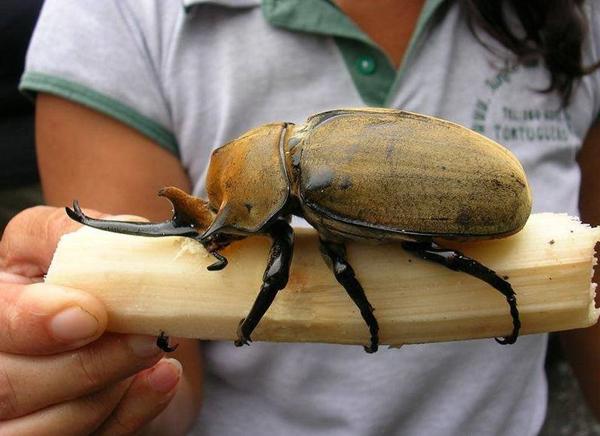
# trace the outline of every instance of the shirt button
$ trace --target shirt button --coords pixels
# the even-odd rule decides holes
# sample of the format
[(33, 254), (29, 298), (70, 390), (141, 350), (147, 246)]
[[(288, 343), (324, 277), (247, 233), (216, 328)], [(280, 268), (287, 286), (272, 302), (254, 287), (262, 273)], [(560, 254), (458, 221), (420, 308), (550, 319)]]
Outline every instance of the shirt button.
[(374, 73), (376, 69), (376, 63), (375, 59), (371, 56), (365, 55), (357, 59), (356, 65), (359, 72), (364, 75), (370, 75)]

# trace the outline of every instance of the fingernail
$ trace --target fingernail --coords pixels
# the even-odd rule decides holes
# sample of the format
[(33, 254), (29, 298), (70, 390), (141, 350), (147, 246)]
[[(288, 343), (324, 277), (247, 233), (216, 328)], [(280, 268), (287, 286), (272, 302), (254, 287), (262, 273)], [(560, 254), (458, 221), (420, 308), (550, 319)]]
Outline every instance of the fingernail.
[(95, 335), (99, 327), (98, 321), (93, 315), (79, 307), (71, 307), (60, 312), (51, 319), (50, 324), (50, 329), (53, 336), (57, 339), (64, 341), (75, 341), (89, 338)]
[(177, 385), (182, 373), (182, 367), (179, 361), (171, 358), (167, 358), (157, 364), (148, 376), (149, 385), (156, 391), (162, 393), (168, 393)]
[(130, 335), (128, 338), (128, 344), (133, 353), (139, 357), (145, 358), (153, 356), (159, 354), (162, 350), (156, 346), (156, 338), (151, 336), (143, 335)]

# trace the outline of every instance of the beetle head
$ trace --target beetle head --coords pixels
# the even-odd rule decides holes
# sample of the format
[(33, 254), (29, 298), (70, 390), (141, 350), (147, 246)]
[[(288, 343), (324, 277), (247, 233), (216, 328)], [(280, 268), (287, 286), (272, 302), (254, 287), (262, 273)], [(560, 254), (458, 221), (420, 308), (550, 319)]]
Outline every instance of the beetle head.
[(213, 152), (209, 166), (206, 184), (209, 200), (209, 208), (217, 213), (214, 220), (202, 236), (202, 240), (208, 242), (212, 237), (215, 244), (228, 239), (223, 235), (237, 239), (260, 231), (269, 220), (279, 213), (286, 203), (289, 195), (289, 184), (281, 154), (281, 145), (285, 138), (286, 124), (278, 123), (261, 126), (251, 130), (239, 138), (224, 145)]

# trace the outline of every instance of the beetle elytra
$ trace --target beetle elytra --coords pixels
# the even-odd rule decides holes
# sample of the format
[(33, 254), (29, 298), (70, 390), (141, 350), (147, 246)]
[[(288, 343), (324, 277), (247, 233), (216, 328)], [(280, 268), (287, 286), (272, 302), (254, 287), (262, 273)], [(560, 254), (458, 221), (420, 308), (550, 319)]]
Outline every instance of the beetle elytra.
[[(75, 201), (73, 210), (66, 208), (70, 217), (86, 225), (114, 232), (146, 236), (185, 236), (199, 241), (217, 260), (208, 269), (223, 269), (228, 263), (219, 250), (236, 240), (256, 234), (268, 234), (273, 241), (260, 291), (247, 317), (240, 321), (236, 345), (248, 344), (253, 331), (279, 291), (286, 286), (293, 252), (293, 230), (289, 223), (291, 215), (303, 217), (319, 232), (321, 253), (337, 279), (358, 307), (372, 335), (365, 351), (374, 352), (378, 346), (378, 323), (365, 293), (346, 257), (344, 242), (348, 240), (395, 241), (422, 258), (471, 275), (489, 283), (506, 297), (514, 326), (509, 336), (496, 340), (501, 343), (515, 343), (521, 325), (515, 294), (509, 282), (475, 260), (439, 245), (439, 239), (473, 240), (505, 237), (519, 231), (528, 219), (531, 209), (531, 195), (522, 165), (510, 152), (492, 140), (459, 125), (433, 117), (389, 109), (340, 109), (313, 115), (303, 125), (272, 123), (254, 129), (213, 151), (206, 181), (208, 200), (189, 195), (174, 187), (163, 188), (158, 194), (168, 198), (175, 208), (172, 219), (162, 223), (139, 223), (98, 220), (86, 217)], [(161, 334), (162, 348), (169, 349), (166, 341)]]

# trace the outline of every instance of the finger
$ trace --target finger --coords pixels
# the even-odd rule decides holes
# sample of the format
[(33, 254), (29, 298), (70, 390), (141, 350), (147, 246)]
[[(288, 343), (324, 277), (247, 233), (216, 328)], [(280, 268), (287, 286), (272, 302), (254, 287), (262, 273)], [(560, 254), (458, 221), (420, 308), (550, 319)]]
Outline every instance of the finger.
[(135, 378), (116, 409), (97, 431), (97, 435), (112, 436), (131, 435), (140, 430), (163, 411), (175, 395), (182, 372), (182, 366), (176, 359), (163, 359), (152, 368), (139, 373)]
[(49, 354), (80, 347), (96, 339), (104, 332), (107, 322), (107, 314), (104, 305), (95, 297), (79, 290), (41, 283), (29, 285), (11, 284), (0, 284), (0, 351), (9, 353), (32, 354)]
[(93, 433), (111, 413), (118, 404), (132, 380), (125, 380), (102, 390), (84, 397), (49, 407), (26, 416), (6, 421), (0, 423), (1, 432), (2, 436), (33, 436), (42, 435), (46, 436), (87, 435)]
[(41, 277), (45, 274), (59, 239), (64, 234), (76, 230), (80, 225), (67, 217), (63, 209), (43, 206), (38, 206), (24, 211), (15, 216), (6, 227), (3, 237), (0, 243), (0, 270), (11, 273), (31, 277)]
[(0, 284), (29, 284), (41, 281), (41, 278), (31, 277), (21, 275), (2, 271), (0, 271)]
[[(0, 245), (0, 271), (17, 275), (34, 278), (41, 278), (46, 274), (58, 242), (63, 235), (77, 230), (81, 225), (67, 216), (64, 209), (44, 206), (38, 206), (24, 211), (15, 216), (6, 227)], [(110, 216), (91, 209), (84, 209), (87, 215), (95, 218), (112, 219), (124, 219), (118, 216)], [(126, 215), (129, 220), (145, 221), (143, 218)]]
[(56, 355), (34, 357), (8, 354), (0, 355), (0, 420), (10, 419), (30, 413), (48, 406), (70, 400), (91, 393), (132, 375), (143, 369), (151, 367), (162, 357), (163, 353), (155, 344), (155, 338), (150, 336), (109, 334), (102, 337), (97, 341), (74, 352), (68, 352)]

